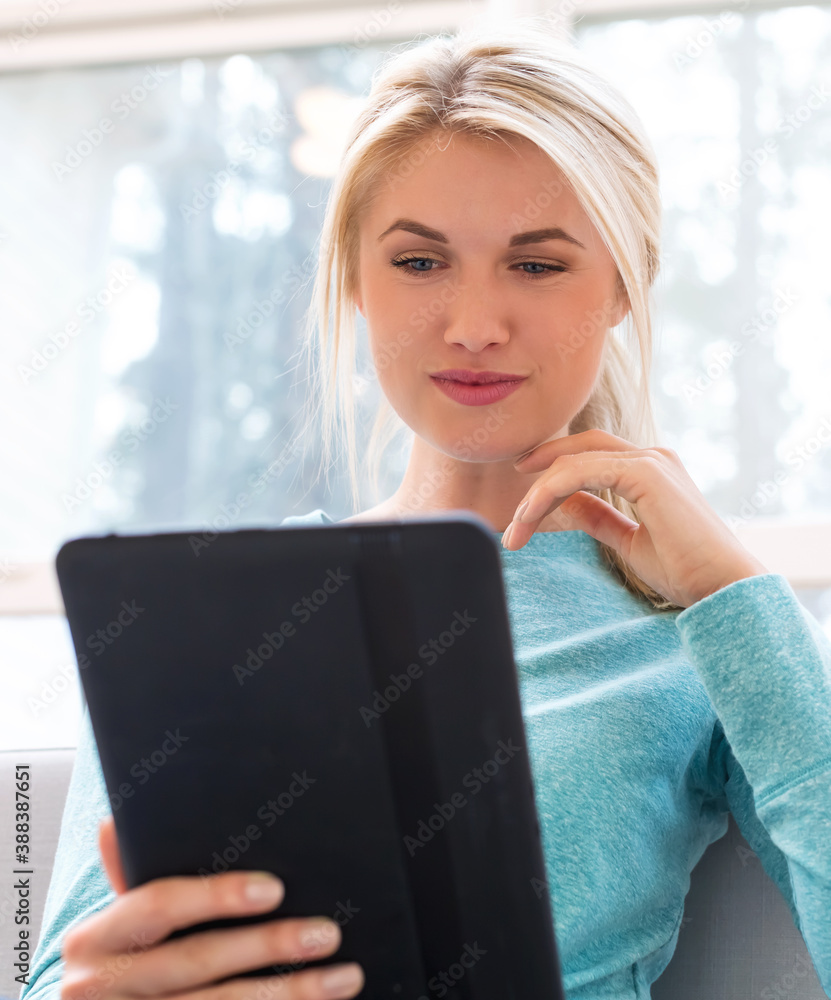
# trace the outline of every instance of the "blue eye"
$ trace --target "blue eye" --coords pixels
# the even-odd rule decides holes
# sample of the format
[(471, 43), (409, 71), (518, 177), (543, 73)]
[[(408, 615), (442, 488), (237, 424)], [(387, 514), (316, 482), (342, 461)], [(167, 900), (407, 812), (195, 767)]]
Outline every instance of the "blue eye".
[(411, 263), (438, 263), (432, 259), (419, 257), (409, 257), (401, 259), (394, 259), (389, 262), (395, 267), (403, 267), (407, 271), (418, 274), (425, 274), (429, 273), (434, 269), (431, 267), (424, 270), (414, 270), (405, 266)]
[[(415, 256), (391, 259), (390, 264), (397, 268), (403, 268), (405, 272), (416, 276), (429, 275), (434, 270), (433, 266), (425, 269), (408, 267), (407, 265), (420, 263), (431, 264), (429, 265), (442, 263), (432, 258)], [(541, 268), (543, 270), (534, 272), (522, 271), (522, 276), (534, 281), (547, 276), (551, 272), (565, 272), (568, 268), (558, 265), (552, 265), (537, 261), (524, 261), (514, 266), (522, 268), (529, 267)]]

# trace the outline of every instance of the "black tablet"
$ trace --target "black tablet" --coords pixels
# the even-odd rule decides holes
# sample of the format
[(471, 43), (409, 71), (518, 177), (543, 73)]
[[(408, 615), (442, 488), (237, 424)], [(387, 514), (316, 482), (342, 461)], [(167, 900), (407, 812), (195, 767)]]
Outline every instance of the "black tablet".
[[(331, 915), (343, 930), (338, 953), (307, 967), (357, 960), (365, 971), (364, 1000), (563, 1000), (562, 986), (497, 542), (485, 521), (464, 511), (405, 521), (285, 526), (201, 534), (187, 532), (78, 538), (64, 543), (56, 557), (56, 568), (115, 824), (128, 887), (167, 875), (219, 873), (231, 869), (268, 869), (286, 882), (285, 901), (267, 914), (207, 921), (171, 936), (285, 916)], [(243, 975), (272, 975), (299, 967), (274, 965)]]

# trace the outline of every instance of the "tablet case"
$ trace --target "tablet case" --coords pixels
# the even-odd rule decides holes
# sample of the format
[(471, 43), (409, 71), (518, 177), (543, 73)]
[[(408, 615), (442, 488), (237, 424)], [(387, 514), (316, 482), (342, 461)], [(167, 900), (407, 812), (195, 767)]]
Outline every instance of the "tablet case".
[(171, 935), (291, 916), (329, 915), (341, 925), (342, 943), (334, 957), (238, 973), (256, 977), (349, 960), (360, 961), (366, 976), (364, 1000), (563, 1000), (560, 971), (515, 668), (499, 553), (490, 528), (474, 514), (458, 512), (415, 520), (78, 538), (62, 545), (55, 562), (129, 888), (161, 876), (216, 873), (232, 869), (270, 869), (285, 881), (284, 903), (263, 915), (207, 921)]

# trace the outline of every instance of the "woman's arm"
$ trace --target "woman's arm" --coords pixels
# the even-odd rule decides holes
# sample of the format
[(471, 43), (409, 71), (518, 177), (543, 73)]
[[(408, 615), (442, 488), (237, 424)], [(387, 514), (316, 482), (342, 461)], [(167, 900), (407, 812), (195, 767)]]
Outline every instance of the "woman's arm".
[(714, 788), (723, 788), (739, 828), (784, 896), (807, 947), (824, 990), (831, 996), (831, 642), (813, 616), (802, 606), (784, 576), (772, 572), (738, 580), (681, 611), (675, 619), (684, 648), (700, 676), (718, 716), (725, 738), (715, 743), (710, 776)]

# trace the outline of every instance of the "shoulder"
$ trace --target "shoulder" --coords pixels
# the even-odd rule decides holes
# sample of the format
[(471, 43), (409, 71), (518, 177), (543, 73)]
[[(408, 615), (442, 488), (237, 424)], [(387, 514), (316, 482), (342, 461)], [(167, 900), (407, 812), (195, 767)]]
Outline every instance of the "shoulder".
[(401, 513), (398, 509), (386, 502), (367, 510), (343, 519), (341, 523), (346, 523), (368, 521), (397, 520), (401, 518)]
[(280, 526), (290, 526), (293, 524), (313, 524), (317, 523), (322, 524), (335, 523), (333, 519), (320, 507), (306, 514), (286, 516), (280, 523)]

